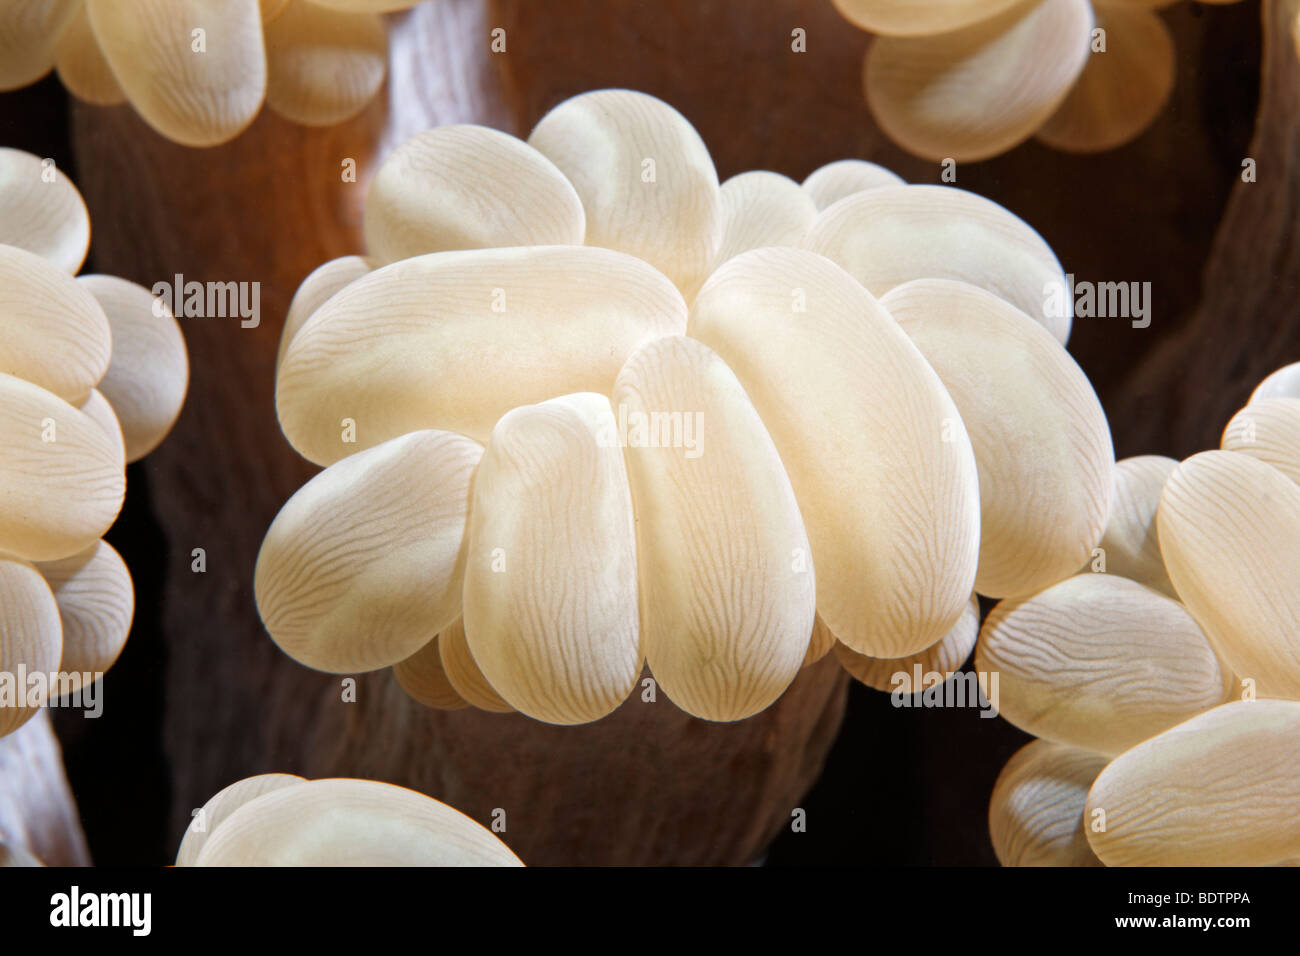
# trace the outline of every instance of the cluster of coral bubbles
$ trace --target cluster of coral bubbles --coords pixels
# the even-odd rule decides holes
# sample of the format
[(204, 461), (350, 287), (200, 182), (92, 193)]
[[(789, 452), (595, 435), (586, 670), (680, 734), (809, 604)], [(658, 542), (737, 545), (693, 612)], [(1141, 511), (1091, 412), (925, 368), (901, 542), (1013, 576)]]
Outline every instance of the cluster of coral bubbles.
[[(799, 184), (769, 171), (746, 172), (720, 184), (707, 148), (679, 112), (647, 95), (610, 89), (577, 96), (551, 110), (525, 141), (481, 126), (442, 126), (400, 145), (373, 176), (365, 211), (366, 254), (327, 262), (302, 283), (286, 324), (277, 371), (277, 414), (292, 446), (325, 469), (290, 499), (266, 535), (255, 576), (258, 606), (272, 638), (300, 663), (337, 674), (392, 668), (410, 695), (427, 705), (513, 711), (559, 725), (598, 720), (624, 703), (648, 673), (679, 708), (705, 720), (741, 721), (774, 703), (804, 666), (831, 651), (863, 683), (897, 689), (896, 674), (955, 672), (975, 649), (976, 670), (998, 675), (1000, 713), (1041, 740), (1016, 756), (1000, 780), (989, 817), (1004, 862), (1277, 864), (1300, 853), (1300, 389), (1293, 369), (1272, 377), (1226, 430), (1223, 447), (1180, 462), (1150, 456), (1115, 462), (1108, 424), (1091, 384), (1065, 349), (1071, 318), (1054, 308), (1066, 280), (1059, 261), (1036, 231), (997, 204), (956, 188), (909, 184), (865, 161), (834, 162)], [(981, 627), (976, 595), (1000, 601)]]

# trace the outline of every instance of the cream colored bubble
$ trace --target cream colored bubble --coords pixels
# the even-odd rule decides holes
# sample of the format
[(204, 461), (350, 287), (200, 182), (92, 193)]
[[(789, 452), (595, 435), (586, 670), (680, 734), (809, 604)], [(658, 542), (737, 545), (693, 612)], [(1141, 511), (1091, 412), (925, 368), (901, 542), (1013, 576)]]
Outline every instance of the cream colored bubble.
[(40, 256), (16, 247), (0, 245), (0, 372), (18, 376), (80, 406), (108, 369), (112, 346), (109, 321), (92, 295), (73, 279)]
[(80, 0), (3, 0), (0, 4), (0, 91), (14, 90), (36, 82), (53, 68), (55, 59), (55, 48), (60, 33), (76, 12)]
[(387, 32), (382, 18), (371, 13), (341, 11), (298, 0), (267, 22), (264, 29), (267, 68), (266, 105), (282, 116), (303, 125), (318, 126), (338, 124), (358, 114), (379, 90), (387, 69)]
[(363, 217), (367, 250), (377, 259), (388, 262), (432, 252), (513, 246), (582, 245), (587, 225), (583, 205), (574, 187), (552, 161), (528, 143), (494, 129), (468, 124), (441, 126), (410, 137), (385, 158), (369, 188)]
[(787, 688), (803, 665), (815, 616), (815, 575), (807, 537), (794, 494), (773, 442), (739, 381), (718, 355), (697, 341), (674, 335), (657, 340), (634, 352), (614, 383), (614, 404), (618, 417), (618, 440), (626, 443), (625, 454), (636, 513), (641, 635), (647, 661), (660, 685), (675, 704), (695, 716), (714, 721), (742, 720), (770, 706)]
[(799, 246), (816, 217), (817, 209), (808, 193), (792, 180), (780, 174), (764, 171), (752, 171), (735, 176), (723, 183), (720, 190), (720, 198), (723, 214), (723, 237), (714, 267), (745, 251), (770, 246)]
[(313, 270), (300, 284), (293, 297), (282, 330), (277, 357), (277, 370), (281, 364), (290, 343), (298, 331), (314, 312), (335, 294), (374, 269), (376, 262), (360, 256), (351, 255), (330, 260)]
[(481, 825), (448, 806), (416, 792), (377, 781), (328, 778), (276, 789), (246, 802), (233, 811), (203, 845), (194, 864), (201, 866), (516, 866), (523, 865), (507, 846)]
[(877, 38), (868, 50), (864, 66), (864, 85), (868, 105), (878, 124), (891, 139), (913, 154), (934, 161), (972, 162), (992, 158), (1026, 141), (1059, 108), (1082, 73), (1088, 58), (1093, 12), (1088, 0), (1024, 0), (990, 18), (945, 32), (922, 36)]
[(978, 287), (950, 280), (924, 278), (896, 287), (880, 300), (934, 368), (953, 400), (970, 437), (978, 469), (981, 506), (980, 559), (974, 590), (992, 598), (1032, 593), (1065, 578), (1078, 569), (1101, 539), (1110, 509), (1113, 487), (1114, 454), (1105, 413), (1086, 375), (1050, 333), (1022, 311)]
[(515, 709), (501, 697), (483, 674), (473, 656), (466, 637), (462, 618), (459, 618), (438, 635), (437, 644), (440, 665), (452, 690), (469, 705), (491, 713), (513, 713)]
[(125, 95), (142, 118), (162, 135), (181, 144), (198, 147), (219, 145), (242, 132), (257, 115), (266, 94), (267, 73), (259, 0), (86, 0), (90, 21), (99, 45)]
[(458, 710), (471, 706), (456, 690), (442, 661), (439, 638), (435, 637), (430, 643), (393, 667), (394, 677), (408, 696), (427, 707), (443, 710)]
[(615, 249), (639, 257), (669, 276), (690, 299), (714, 263), (722, 236), (722, 216), (717, 175), (708, 151), (695, 129), (677, 110), (655, 97), (628, 90), (611, 89), (584, 93), (564, 101), (540, 119), (527, 142), (553, 161), (574, 186), (586, 212), (586, 243)]
[(1088, 826), (1088, 838), (1094, 851), (1107, 866), (1250, 866), (1284, 864), (1300, 855), (1300, 768), (1300, 702), (1275, 700), (1236, 701), (1210, 710), (1136, 746), (1109, 763), (1092, 786), (1085, 809), (1085, 820), (1104, 820), (1104, 828)]
[(90, 220), (84, 201), (76, 187), (53, 162), (20, 150), (0, 147), (0, 244), (17, 247), (42, 257), (58, 269), (74, 276), (84, 261), (90, 243)]
[[(640, 260), (609, 250), (574, 245), (436, 253), (395, 262), (355, 281), (321, 306), (293, 337), (277, 375), (277, 409), (284, 434), (302, 455), (323, 465), (417, 428), (453, 430), (485, 443), (498, 419), (510, 409), (581, 389), (607, 394), (628, 354), (647, 340), (684, 331), (687, 311), (679, 293), (667, 279)], [(356, 423), (354, 436), (345, 431), (345, 419)]]
[(1168, 573), (1175, 589), (1229, 668), (1241, 679), (1251, 681), (1260, 696), (1300, 699), (1300, 587), (1300, 486), (1277, 469), (1246, 454), (1229, 451), (1207, 451), (1183, 461), (1165, 484), (1157, 517), (1160, 545)]
[(1084, 811), (1090, 787), (1107, 762), (1105, 757), (1080, 748), (1037, 739), (1018, 750), (998, 776), (990, 802), (988, 818), (991, 841), (999, 861), (1004, 866), (1101, 866), (1088, 841)]
[(102, 308), (111, 328), (112, 350), (109, 366), (98, 386), (115, 413), (122, 430), (128, 463), (141, 459), (161, 443), (178, 418), (187, 393), (189, 378), (188, 354), (180, 326), (166, 305), (143, 286), (108, 275), (88, 275), (78, 278), (77, 283), (92, 294)]
[(835, 654), (842, 667), (859, 682), (874, 689), (885, 692), (921, 693), (925, 688), (914, 683), (918, 667), (923, 683), (929, 674), (938, 674), (946, 677), (959, 671), (968, 659), (975, 646), (980, 627), (979, 601), (973, 596), (956, 624), (938, 643), (916, 654), (900, 659), (878, 659), (859, 654), (838, 641), (834, 646)]
[(1262, 380), (1249, 399), (1251, 403), (1266, 398), (1281, 397), (1300, 398), (1300, 362), (1295, 362), (1280, 368)]
[(81, 552), (98, 540), (113, 522), (123, 502), (125, 490), (125, 466), (118, 441), (97, 422), (53, 394), (25, 380), (0, 373), (0, 445), (6, 452), (0, 459), (0, 497), (6, 504), (0, 511), (0, 550), (32, 560), (54, 560)]
[(125, 102), (126, 98), (96, 40), (84, 4), (79, 4), (76, 11), (60, 35), (58, 42), (56, 63), (59, 79), (71, 94), (81, 100), (98, 105), (117, 105)]
[(861, 160), (846, 159), (832, 162), (818, 168), (803, 181), (802, 187), (810, 196), (819, 212), (846, 196), (883, 186), (904, 185), (903, 179), (891, 171), (877, 164)]
[(1300, 482), (1300, 398), (1271, 397), (1254, 400), (1234, 416), (1225, 429), (1221, 446), (1224, 450), (1240, 452), (1249, 455), (1274, 467), (1295, 481)]
[(1000, 602), (990, 613), (983, 626), (975, 652), (976, 672), (999, 674), (999, 712), (1007, 720), (1033, 735), (1105, 754), (1117, 754), (1194, 715), (1226, 701), (1229, 691), (1228, 681), (1208, 640), (1183, 606), (1142, 585), (1116, 575), (1083, 573), (1027, 598)]
[(222, 823), (239, 808), (257, 798), (273, 791), (307, 783), (306, 779), (296, 775), (277, 773), (268, 773), (242, 779), (224, 788), (207, 801), (199, 811), (193, 815), (192, 820), (185, 833), (175, 861), (176, 866), (195, 866), (201, 851), (209, 838)]
[(879, 297), (905, 282), (926, 278), (944, 278), (967, 282), (993, 293), (1043, 324), (1063, 344), (1068, 340), (1073, 312), (1063, 269), (1050, 247), (1029, 225), (999, 205), (983, 197), (953, 187), (905, 185), (879, 188), (851, 195), (822, 212), (806, 240), (806, 247), (836, 262)]
[(118, 659), (130, 634), (135, 605), (132, 578), (123, 558), (106, 542), (101, 540), (84, 551), (64, 559), (37, 563), (36, 567), (49, 585), (59, 609), (63, 639), (63, 646), (60, 670), (67, 675), (69, 689), (74, 692), (83, 685), (83, 675), (95, 675), (107, 672)]
[(1034, 133), (1037, 139), (1060, 151), (1091, 153), (1118, 148), (1141, 135), (1166, 106), (1175, 82), (1176, 64), (1173, 37), (1161, 16), (1146, 9), (1133, 9), (1095, 4), (1097, 29), (1105, 31), (1106, 45), (1104, 51), (1094, 49), (1076, 83), (1053, 115)]
[(0, 707), (0, 738), (15, 731), (35, 715), (48, 698), (43, 692), (34, 698), (28, 685), (17, 681), (17, 673), (48, 675), (59, 670), (62, 645), (61, 627), (58, 606), (48, 585), (34, 566), (18, 558), (0, 555), (0, 674), (9, 676), (10, 691), (17, 696)]
[(992, 17), (1022, 0), (833, 0), (836, 8), (845, 18), (861, 28), (878, 34), (908, 36), (923, 35), (947, 32)]
[(979, 490), (974, 456), (960, 415), (936, 374), (889, 313), (845, 271), (826, 259), (801, 249), (775, 248), (748, 252), (731, 260), (710, 278), (692, 306), (689, 333), (717, 352), (735, 372), (769, 431), (791, 480), (809, 538), (817, 574), (817, 611), (829, 629), (854, 651), (882, 658), (906, 657), (936, 643), (954, 626), (970, 598), (979, 548)]
[(268, 632), (285, 653), (307, 666), (334, 673), (368, 672), (406, 660), (459, 616), (471, 486), (483, 450), (476, 442), (452, 433), (431, 430), (414, 432), (364, 451), (326, 469), (298, 490), (279, 513), (263, 541), (255, 573), (256, 603)]
[(616, 429), (608, 398), (583, 392), (512, 410), (495, 426), (475, 480), (464, 588), (464, 631), (475, 662), (497, 693), (514, 708), (535, 719), (558, 724), (580, 724), (607, 716), (629, 696), (643, 667), (637, 600), (637, 562), (632, 500), (622, 450), (610, 437)]
[[(1161, 554), (1156, 519), (1160, 499), (1165, 483), (1179, 464), (1176, 460), (1161, 456), (1146, 455), (1125, 459), (1116, 463), (1114, 474), (1115, 488), (1106, 530), (1099, 545), (1105, 564), (1104, 570), (1139, 582), (1177, 600), (1178, 595), (1168, 577)], [(1094, 563), (1091, 559), (1086, 570)]]
[(86, 401), (78, 407), (81, 412), (98, 424), (113, 441), (116, 455), (126, 462), (126, 449), (125, 440), (121, 425), (114, 410), (103, 395), (98, 389), (92, 389)]

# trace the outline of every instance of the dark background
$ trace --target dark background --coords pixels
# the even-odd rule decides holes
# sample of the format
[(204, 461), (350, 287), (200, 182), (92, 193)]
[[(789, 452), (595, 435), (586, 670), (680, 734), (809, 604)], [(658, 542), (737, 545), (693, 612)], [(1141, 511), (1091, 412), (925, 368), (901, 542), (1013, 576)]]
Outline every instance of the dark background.
[[(1197, 302), (1202, 265), (1249, 142), (1258, 94), (1260, 50), (1258, 2), (1228, 7), (1183, 6), (1168, 14), (1171, 21), (1211, 20), (1207, 48), (1179, 49), (1179, 84), (1169, 108), (1145, 138), (1130, 146), (1092, 158), (1062, 155), (1030, 142), (1002, 158), (963, 167), (959, 185), (1003, 202), (1033, 194), (1034, 214), (1012, 205), (1046, 237), (1064, 263), (1082, 279), (1131, 279), (1169, 275), (1172, 258), (1182, 279), (1157, 285), (1158, 319), (1139, 335), (1077, 322), (1071, 350), (1094, 381), (1107, 409), (1124, 379)], [(784, 833), (771, 849), (768, 864), (994, 864), (986, 823), (987, 802), (995, 777), (1008, 757), (1030, 738), (1000, 719), (980, 719), (970, 710), (895, 709), (886, 695), (853, 685), (844, 726), (819, 782), (803, 803), (808, 815), (807, 833)], [(173, 558), (150, 508), (149, 472), (139, 464), (129, 467), (127, 504), (107, 539), (123, 554), (135, 581), (136, 613), (132, 635), (118, 664), (105, 679), (110, 704), (97, 722), (53, 711), (94, 860), (99, 864), (171, 862), (179, 839), (169, 828), (170, 777), (163, 750), (164, 665), (167, 648), (160, 626), (164, 570)], [(0, 96), (0, 144), (54, 158), (76, 183), (79, 179), (72, 149), (68, 98), (55, 78), (48, 78), (35, 86)], [(1183, 144), (1192, 144), (1224, 169), (1220, 179), (1188, 189), (1176, 171), (1152, 171), (1150, 139), (1162, 137), (1171, 145), (1155, 153), (1176, 159)], [(680, 106), (715, 151), (721, 179), (743, 170), (727, 150), (727, 131), (719, 119), (700, 124), (671, 79), (641, 87)], [(797, 164), (770, 157), (749, 163), (801, 178), (834, 154)], [(1112, 418), (1117, 454), (1179, 453), (1181, 449), (1129, 447), (1123, 421)], [(618, 76), (584, 77), (586, 88), (620, 84)], [(907, 170), (902, 160), (896, 168), (911, 181), (926, 181)], [(84, 272), (95, 272), (94, 238)], [(1095, 200), (1102, 184), (1109, 200), (1103, 209)], [(648, 36), (646, 57), (663, 50)], [(556, 101), (568, 90), (546, 94)]]

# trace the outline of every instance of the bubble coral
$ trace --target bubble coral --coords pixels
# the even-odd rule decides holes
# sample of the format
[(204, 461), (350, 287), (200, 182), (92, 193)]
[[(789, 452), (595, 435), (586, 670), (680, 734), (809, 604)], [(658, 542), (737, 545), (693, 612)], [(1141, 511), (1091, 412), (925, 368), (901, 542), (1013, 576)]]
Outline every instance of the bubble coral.
[(1094, 851), (1106, 865), (1223, 866), (1291, 865), (1300, 854), (1300, 748), (1300, 700), (1235, 701), (1210, 710), (1132, 748), (1107, 765), (1091, 786), (1084, 812), (1084, 820), (1104, 820), (1104, 826), (1088, 826), (1088, 839)]
[(387, 35), (381, 13), (413, 7), (416, 0), (0, 0), (0, 90), (16, 89), (37, 81), (53, 68), (72, 95), (93, 104), (110, 105), (129, 102), (148, 124), (167, 138), (188, 146), (214, 146), (234, 137), (252, 122), (264, 103), (286, 119), (306, 125), (332, 125), (357, 114), (376, 94), (386, 73)]
[[(1034, 136), (1055, 149), (1084, 153), (1113, 149), (1139, 136), (1159, 114), (1174, 87), (1175, 55), (1172, 36), (1156, 10), (1173, 0), (835, 0), (836, 9), (853, 24), (875, 34), (864, 61), (863, 82), (869, 108), (885, 134), (911, 153), (932, 160), (978, 161), (998, 155)], [(1201, 0), (1208, 3), (1237, 2), (1233, 0)]]
[[(283, 433), (301, 454), (325, 468), (287, 503), (267, 533), (255, 572), (258, 608), (273, 639), (301, 664), (338, 674), (390, 666), (412, 697), (432, 706), (513, 710), (559, 725), (594, 721), (621, 705), (649, 670), (674, 704), (708, 721), (741, 720), (771, 705), (803, 666), (832, 649), (857, 676), (921, 656), (958, 668), (969, 654), (979, 622), (972, 596), (987, 565), (997, 594), (1026, 593), (1074, 573), (1102, 536), (1113, 490), (1110, 435), (1091, 387), (1063, 348), (1071, 320), (1046, 308), (1044, 287), (1064, 282), (1062, 267), (1038, 233), (997, 204), (957, 189), (908, 185), (876, 165), (849, 159), (817, 170), (801, 185), (770, 171), (745, 172), (719, 185), (708, 151), (688, 121), (664, 102), (630, 90), (599, 90), (559, 103), (525, 141), (475, 126), (440, 127), (401, 144), (374, 175), (364, 214), (367, 254), (329, 262), (307, 277), (290, 307), (277, 370), (277, 408)], [(1037, 399), (999, 404), (976, 386), (974, 366), (985, 359)], [(995, 334), (986, 346), (965, 326), (983, 321)], [(1045, 540), (1028, 552), (1020, 544), (1040, 531)]]
[(1003, 601), (987, 616), (976, 647), (976, 668), (1000, 672), (1003, 716), (1042, 739), (1018, 753), (1002, 772), (990, 805), (990, 834), (1004, 864), (1211, 865), (1290, 865), (1300, 854), (1300, 736), (1300, 607), (1295, 584), (1300, 578), (1300, 437), (1293, 364), (1267, 377), (1225, 429), (1221, 450), (1204, 451), (1181, 462), (1151, 455), (1117, 463), (1114, 506), (1092, 568), (1029, 597)]
[[(129, 572), (116, 551), (101, 538), (115, 519), (125, 496), (125, 465), (145, 455), (163, 439), (179, 413), (188, 381), (188, 362), (179, 326), (164, 306), (142, 287), (112, 276), (88, 275), (74, 278), (89, 248), (90, 222), (77, 188), (50, 162), (17, 150), (0, 148), (0, 443), (6, 451), (0, 466), (0, 672), (18, 682), (15, 674), (66, 672), (71, 683), (60, 682), (60, 692), (79, 690), (83, 674), (101, 674), (113, 664), (128, 636), (135, 601)], [(36, 712), (25, 685), (0, 708), (0, 736), (18, 728)]]
[(176, 866), (523, 866), (522, 862), (489, 830), (447, 805), (414, 791), (378, 781), (344, 778), (309, 780), (289, 774), (265, 774), (240, 780), (217, 793), (195, 814), (179, 849)]
[(1083, 813), (1090, 787), (1106, 764), (1105, 757), (1080, 748), (1039, 739), (1024, 746), (1008, 761), (996, 780), (989, 807), (989, 832), (996, 855), (1002, 866), (1101, 866), (1087, 839)]

